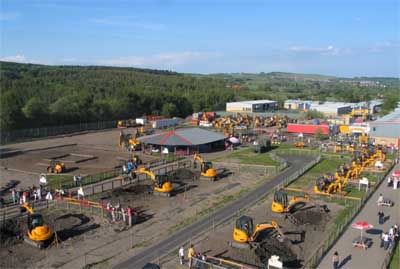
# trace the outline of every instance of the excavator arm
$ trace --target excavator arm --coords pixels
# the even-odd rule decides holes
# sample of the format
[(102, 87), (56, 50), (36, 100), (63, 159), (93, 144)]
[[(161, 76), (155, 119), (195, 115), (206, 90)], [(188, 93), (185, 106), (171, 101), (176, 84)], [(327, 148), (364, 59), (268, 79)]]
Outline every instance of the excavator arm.
[(145, 174), (149, 176), (152, 180), (154, 184), (154, 190), (156, 193), (165, 194), (169, 196), (173, 189), (172, 183), (167, 179), (165, 175), (155, 175), (154, 172), (143, 167), (142, 167), (137, 170), (134, 171), (135, 174)]

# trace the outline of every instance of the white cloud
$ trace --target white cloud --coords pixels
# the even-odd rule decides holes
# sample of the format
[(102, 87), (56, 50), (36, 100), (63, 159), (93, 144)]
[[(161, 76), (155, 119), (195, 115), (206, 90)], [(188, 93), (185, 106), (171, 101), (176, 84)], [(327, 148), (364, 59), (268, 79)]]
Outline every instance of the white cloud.
[(42, 64), (48, 64), (47, 62), (43, 61), (35, 60), (31, 59), (27, 59), (24, 55), (20, 54), (19, 54), (12, 56), (8, 56), (0, 57), (0, 61), (12, 62), (21, 63), (25, 63)]
[(19, 14), (14, 12), (0, 12), (0, 21), (8, 21), (17, 19), (19, 16)]
[(355, 20), (355, 21), (360, 22), (362, 19), (360, 17), (356, 17)]
[(376, 43), (368, 48), (368, 51), (374, 53), (379, 53), (384, 51), (388, 49), (396, 49), (400, 48), (400, 43), (395, 43), (387, 41), (385, 42), (380, 42)]
[(179, 66), (187, 64), (198, 63), (207, 61), (224, 56), (222, 53), (214, 52), (207, 52), (189, 51), (184, 52), (172, 53), (161, 53), (148, 56), (132, 56), (101, 60), (97, 61), (97, 64), (103, 65), (120, 66), (129, 66), (152, 67), (172, 67)]
[(328, 55), (335, 56), (350, 51), (350, 49), (346, 49), (334, 47), (333, 45), (330, 45), (326, 47), (317, 47), (297, 46), (293, 46), (289, 48), (289, 51), (299, 53), (313, 53), (323, 55)]

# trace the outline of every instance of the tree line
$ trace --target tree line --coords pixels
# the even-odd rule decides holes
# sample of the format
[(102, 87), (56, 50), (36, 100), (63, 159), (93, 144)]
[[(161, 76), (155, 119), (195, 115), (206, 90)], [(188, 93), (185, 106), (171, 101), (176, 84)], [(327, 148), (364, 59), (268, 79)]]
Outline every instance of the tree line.
[(169, 71), (145, 69), (90, 66), (51, 66), (0, 62), (0, 120), (1, 128), (5, 130), (98, 121), (123, 119), (139, 117), (145, 115), (159, 115), (185, 117), (193, 112), (225, 110), (225, 102), (258, 99), (278, 100), (282, 106), (284, 100), (293, 98), (323, 100), (334, 99), (346, 101), (360, 101), (373, 98), (383, 93), (384, 98), (389, 100), (384, 107), (385, 111), (389, 111), (397, 104), (399, 88), (395, 86), (382, 89), (370, 88), (366, 89), (343, 83), (323, 84), (315, 82), (307, 82), (301, 83), (283, 79), (274, 79), (258, 82), (254, 85), (241, 81), (242, 87), (238, 88), (229, 88), (230, 83), (237, 82), (237, 78), (226, 76), (203, 76), (183, 74)]

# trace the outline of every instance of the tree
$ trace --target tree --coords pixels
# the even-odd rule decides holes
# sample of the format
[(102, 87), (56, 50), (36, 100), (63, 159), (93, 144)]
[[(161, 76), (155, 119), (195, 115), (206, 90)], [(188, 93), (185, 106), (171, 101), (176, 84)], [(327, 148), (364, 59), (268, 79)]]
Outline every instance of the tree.
[(168, 117), (176, 116), (177, 114), (177, 108), (175, 104), (173, 103), (165, 103), (162, 107), (161, 115)]
[(388, 114), (396, 108), (400, 100), (400, 98), (398, 94), (388, 94), (384, 96), (383, 102), (380, 114), (384, 115), (387, 114)]
[(323, 134), (323, 133), (322, 129), (318, 128), (317, 127), (315, 134), (315, 139), (319, 140), (320, 141), (321, 141), (327, 138), (327, 136)]
[(1, 129), (7, 130), (16, 128), (22, 125), (24, 119), (23, 115), (21, 111), (21, 105), (19, 101), (16, 93), (8, 91), (0, 95), (0, 125)]
[(37, 97), (32, 97), (26, 102), (25, 106), (21, 109), (24, 115), (27, 119), (38, 121), (42, 120), (44, 115), (48, 114), (48, 109), (47, 104), (42, 101)]
[(324, 117), (323, 113), (320, 112), (316, 110), (308, 110), (306, 114), (307, 118), (309, 119), (313, 119), (324, 118)]

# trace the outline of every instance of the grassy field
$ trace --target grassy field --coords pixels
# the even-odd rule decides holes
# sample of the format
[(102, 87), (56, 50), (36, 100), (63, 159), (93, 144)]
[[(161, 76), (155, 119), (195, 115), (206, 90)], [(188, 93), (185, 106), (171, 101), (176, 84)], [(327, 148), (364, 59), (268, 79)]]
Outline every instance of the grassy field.
[(219, 157), (213, 160), (214, 161), (218, 162), (219, 161), (223, 162), (227, 162), (231, 161), (232, 162), (236, 160), (241, 164), (252, 164), (257, 165), (274, 166), (278, 165), (278, 163), (270, 158), (270, 157), (267, 153), (263, 153), (259, 154), (255, 153), (250, 149), (243, 149), (245, 150), (235, 151), (222, 157)]
[(63, 184), (73, 184), (73, 176), (71, 175), (58, 174), (54, 174), (52, 175), (47, 175), (46, 177), (48, 181), (48, 185), (49, 185), (51, 189), (58, 188)]
[(396, 269), (400, 268), (400, 250), (399, 243), (396, 248), (395, 252), (390, 263), (390, 269)]
[(324, 159), (323, 160), (310, 169), (310, 170), (298, 179), (291, 184), (290, 183), (289, 187), (309, 189), (313, 187), (317, 178), (325, 173), (334, 173), (339, 165), (343, 164), (343, 160), (339, 159), (334, 159), (330, 160)]

